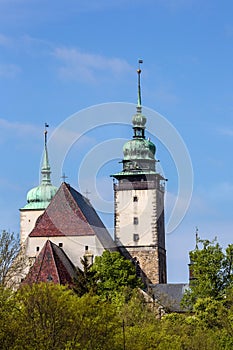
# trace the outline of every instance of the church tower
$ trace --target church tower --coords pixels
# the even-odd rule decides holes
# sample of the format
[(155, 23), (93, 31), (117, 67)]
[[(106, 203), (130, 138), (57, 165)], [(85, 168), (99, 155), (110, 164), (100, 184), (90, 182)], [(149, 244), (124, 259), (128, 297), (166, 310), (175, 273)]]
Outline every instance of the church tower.
[(47, 141), (47, 129), (48, 125), (45, 123), (44, 138), (44, 154), (42, 166), (41, 171), (41, 181), (40, 185), (30, 190), (27, 195), (27, 203), (24, 207), (20, 209), (20, 242), (23, 243), (27, 238), (30, 233), (34, 227), (37, 219), (44, 211), (47, 207), (57, 191), (57, 187), (53, 186), (51, 182), (51, 173), (48, 156)]
[(146, 139), (145, 134), (146, 117), (142, 114), (140, 77), (141, 73), (140, 64), (143, 60), (139, 60), (138, 77), (138, 100), (136, 112), (132, 119), (133, 127), (133, 139), (127, 142), (123, 148), (123, 170), (119, 173), (112, 175), (117, 181), (114, 185), (114, 195), (115, 239), (116, 243), (120, 250), (124, 253), (125, 249), (130, 255), (132, 259), (138, 263), (141, 269), (146, 275), (150, 282), (154, 284), (167, 282), (166, 269), (165, 233), (164, 216), (164, 185), (165, 179), (156, 170), (156, 162), (155, 158), (156, 146), (148, 139)]

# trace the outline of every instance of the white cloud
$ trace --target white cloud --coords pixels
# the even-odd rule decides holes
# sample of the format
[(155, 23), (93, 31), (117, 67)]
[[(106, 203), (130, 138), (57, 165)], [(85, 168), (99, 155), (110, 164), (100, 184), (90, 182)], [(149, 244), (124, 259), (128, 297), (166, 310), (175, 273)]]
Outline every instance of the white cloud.
[(124, 60), (117, 58), (108, 58), (101, 55), (81, 52), (80, 50), (73, 48), (58, 47), (54, 51), (54, 56), (64, 64), (59, 69), (59, 74), (61, 78), (67, 79), (71, 79), (80, 80), (88, 82), (96, 82), (98, 73), (103, 72), (107, 72), (108, 75), (113, 75), (115, 78), (119, 75), (131, 71), (130, 65)]
[(12, 64), (0, 64), (0, 78), (13, 78), (19, 75), (21, 71), (21, 69), (18, 65)]
[(30, 135), (31, 137), (39, 134), (37, 126), (30, 124), (25, 124), (18, 122), (11, 122), (5, 119), (0, 118), (0, 131), (1, 129), (0, 135), (4, 136), (5, 139), (7, 135), (8, 136), (12, 136), (12, 134), (16, 134), (19, 136), (23, 136)]
[(90, 145), (94, 142), (94, 138), (89, 137), (86, 135), (80, 135), (77, 129), (71, 130), (72, 129), (67, 129), (61, 125), (53, 131), (52, 136), (51, 134), (51, 139), (49, 139), (49, 144), (52, 150), (51, 153), (54, 152), (55, 154), (58, 152), (64, 152), (66, 149), (65, 154), (70, 151), (75, 146), (76, 142), (80, 148), (85, 146)]

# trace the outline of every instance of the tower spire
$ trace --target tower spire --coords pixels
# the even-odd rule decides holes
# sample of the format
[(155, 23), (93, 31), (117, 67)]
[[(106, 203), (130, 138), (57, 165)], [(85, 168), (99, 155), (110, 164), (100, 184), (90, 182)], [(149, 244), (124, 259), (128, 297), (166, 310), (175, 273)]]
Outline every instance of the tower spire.
[(198, 250), (198, 244), (199, 240), (198, 231), (198, 227), (196, 227), (195, 238), (196, 243), (195, 248), (195, 250)]
[(140, 113), (141, 113), (141, 81), (140, 77), (141, 73), (140, 64), (144, 63), (143, 62), (142, 58), (141, 60), (140, 58), (138, 61), (138, 67), (137, 71), (138, 77), (138, 95), (137, 108), (137, 112)]
[(44, 137), (44, 154), (42, 166), (41, 171), (41, 184), (43, 185), (47, 185), (47, 184), (51, 185), (51, 180), (50, 176), (51, 172), (49, 163), (47, 145), (47, 135), (48, 133), (47, 128), (50, 126), (46, 123), (45, 122)]
[(48, 133), (47, 128), (50, 126), (46, 123), (45, 122), (44, 135), (44, 151), (41, 169), (41, 178), (40, 185), (31, 189), (27, 194), (27, 203), (22, 210), (32, 210), (30, 209), (42, 210), (46, 209), (50, 202), (52, 198), (53, 198), (57, 191), (57, 187), (53, 186), (51, 182), (51, 171), (48, 157), (47, 140), (47, 135)]

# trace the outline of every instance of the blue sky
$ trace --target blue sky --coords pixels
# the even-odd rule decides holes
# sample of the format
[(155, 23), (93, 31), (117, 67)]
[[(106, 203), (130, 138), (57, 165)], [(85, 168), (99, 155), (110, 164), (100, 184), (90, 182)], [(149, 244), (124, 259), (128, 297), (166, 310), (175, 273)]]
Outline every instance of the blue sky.
[[(201, 237), (211, 239), (217, 236), (223, 247), (232, 242), (233, 172), (232, 160), (233, 138), (233, 24), (232, 17), (233, 5), (232, 1), (166, 0), (123, 0), (99, 1), (0, 0), (0, 129), (1, 161), (0, 190), (1, 228), (19, 232), (19, 208), (25, 205), (27, 191), (38, 184), (38, 174), (43, 146), (43, 127), (45, 120), (50, 126), (50, 134), (74, 113), (97, 104), (115, 102), (136, 103), (137, 84), (135, 71), (138, 58), (143, 58), (142, 91), (143, 105), (160, 113), (172, 124), (182, 137), (191, 157), (194, 175), (193, 196), (188, 212), (177, 229), (167, 235), (168, 273), (170, 282), (187, 281), (188, 251), (195, 246), (195, 227), (198, 226)], [(112, 139), (116, 136), (130, 139), (132, 134), (130, 126), (120, 126), (105, 130), (97, 128), (85, 135), (71, 148), (64, 164), (65, 171), (71, 184), (77, 188), (77, 174), (83, 158), (88, 151), (106, 140), (106, 135)], [(167, 187), (167, 218), (177, 192), (177, 173), (171, 157), (166, 149), (150, 131), (157, 146), (157, 156), (168, 180)], [(121, 165), (114, 160), (105, 164), (99, 172), (97, 183), (101, 196), (111, 200), (112, 186), (108, 175), (120, 169)], [(59, 175), (54, 169), (53, 176), (55, 184), (59, 186)], [(61, 146), (68, 140), (65, 136), (61, 140)], [(117, 151), (119, 159), (122, 155), (120, 147)], [(93, 121), (100, 117), (93, 112)], [(90, 174), (86, 174), (86, 181), (87, 187)], [(124, 122), (130, 124), (132, 115)]]

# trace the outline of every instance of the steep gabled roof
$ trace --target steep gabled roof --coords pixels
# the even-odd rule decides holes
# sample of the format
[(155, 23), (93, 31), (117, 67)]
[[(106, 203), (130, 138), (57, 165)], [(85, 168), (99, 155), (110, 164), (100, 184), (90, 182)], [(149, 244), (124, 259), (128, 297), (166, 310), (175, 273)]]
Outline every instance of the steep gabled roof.
[(51, 282), (64, 285), (72, 285), (75, 277), (76, 277), (76, 271), (75, 267), (63, 250), (49, 240), (47, 240), (45, 244), (28, 273), (23, 282), (23, 284), (27, 284), (45, 282)]
[(104, 246), (111, 246), (116, 247), (111, 237), (105, 227), (103, 223), (90, 203), (88, 199), (87, 199), (69, 185), (63, 182), (46, 210), (38, 219), (34, 228), (28, 237), (44, 237), (67, 236), (77, 236), (96, 235), (100, 241)]

